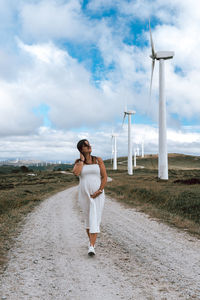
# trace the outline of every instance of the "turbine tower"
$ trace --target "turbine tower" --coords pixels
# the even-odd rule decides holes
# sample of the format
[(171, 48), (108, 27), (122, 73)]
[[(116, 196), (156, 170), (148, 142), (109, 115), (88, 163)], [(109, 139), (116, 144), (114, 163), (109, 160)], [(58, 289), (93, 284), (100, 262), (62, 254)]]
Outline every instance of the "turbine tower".
[(137, 144), (137, 151), (136, 149), (137, 152), (138, 157), (140, 154), (139, 150), (139, 146)]
[(170, 51), (165, 51), (155, 52), (153, 40), (151, 31), (150, 20), (149, 21), (149, 25), (150, 37), (152, 54), (150, 56), (152, 60), (151, 80), (150, 83), (150, 98), (151, 96), (152, 84), (154, 68), (155, 64), (155, 60), (159, 60), (159, 145), (158, 168), (158, 178), (162, 179), (163, 180), (168, 180), (168, 162), (167, 145), (166, 114), (166, 110), (165, 87), (165, 81), (164, 72), (165, 60), (172, 59), (174, 56), (174, 52)]
[(136, 158), (137, 154), (136, 150), (134, 150), (134, 167), (136, 167)]
[[(117, 137), (118, 135), (114, 133), (112, 133), (112, 145), (113, 161), (113, 170), (117, 170)], [(114, 142), (114, 146), (113, 148), (113, 144)]]
[(144, 142), (142, 140), (142, 150), (141, 148), (142, 155), (141, 155), (143, 159), (144, 157)]
[(128, 174), (131, 175), (133, 174), (132, 159), (132, 138), (131, 121), (131, 115), (134, 115), (136, 112), (132, 110), (129, 110), (125, 109), (124, 113), (123, 124), (127, 114), (128, 116)]
[(112, 147), (111, 156), (111, 166), (112, 164), (114, 151), (113, 147), (112, 136), (111, 137), (111, 143)]

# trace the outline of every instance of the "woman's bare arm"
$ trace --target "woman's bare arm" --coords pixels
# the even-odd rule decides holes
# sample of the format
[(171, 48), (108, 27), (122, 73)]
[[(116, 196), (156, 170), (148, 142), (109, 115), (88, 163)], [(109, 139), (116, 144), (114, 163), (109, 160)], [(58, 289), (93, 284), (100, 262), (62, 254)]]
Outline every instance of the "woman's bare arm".
[(77, 159), (75, 162), (75, 163), (74, 167), (72, 171), (74, 174), (74, 175), (79, 176), (83, 167), (85, 159), (84, 155), (80, 152), (80, 159)]
[(107, 182), (107, 174), (105, 166), (103, 161), (101, 157), (96, 158), (98, 159), (100, 169), (101, 177), (101, 184), (99, 189), (102, 190), (103, 190)]
[(83, 167), (83, 163), (84, 165), (83, 161), (79, 160), (77, 162), (76, 160), (74, 167), (72, 171), (74, 175), (79, 176)]

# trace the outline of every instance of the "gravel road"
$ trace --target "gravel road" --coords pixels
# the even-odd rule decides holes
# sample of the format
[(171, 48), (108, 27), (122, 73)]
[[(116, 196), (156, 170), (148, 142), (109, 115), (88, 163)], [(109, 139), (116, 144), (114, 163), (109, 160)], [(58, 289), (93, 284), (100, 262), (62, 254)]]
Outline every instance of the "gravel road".
[(46, 300), (87, 300), (152, 299), (200, 299), (200, 240), (176, 229), (149, 218), (148, 216), (124, 205), (106, 196), (105, 205), (102, 219), (101, 232), (98, 236), (96, 244), (96, 254), (93, 258), (87, 255), (88, 245), (88, 238), (84, 226), (83, 214), (77, 200), (77, 186), (59, 193), (45, 200), (26, 217), (26, 222), (22, 229), (21, 233), (16, 239), (15, 246), (9, 251), (9, 264), (0, 279), (0, 299), (13, 300), (33, 299)]

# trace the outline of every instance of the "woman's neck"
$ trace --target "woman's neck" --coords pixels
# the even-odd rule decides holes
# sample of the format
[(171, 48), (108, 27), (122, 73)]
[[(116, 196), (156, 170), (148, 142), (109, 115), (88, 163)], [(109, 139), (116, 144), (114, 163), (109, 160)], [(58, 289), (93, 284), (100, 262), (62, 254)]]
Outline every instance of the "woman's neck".
[(88, 153), (85, 155), (85, 159), (86, 163), (89, 163), (91, 161), (91, 157), (92, 158), (90, 153)]

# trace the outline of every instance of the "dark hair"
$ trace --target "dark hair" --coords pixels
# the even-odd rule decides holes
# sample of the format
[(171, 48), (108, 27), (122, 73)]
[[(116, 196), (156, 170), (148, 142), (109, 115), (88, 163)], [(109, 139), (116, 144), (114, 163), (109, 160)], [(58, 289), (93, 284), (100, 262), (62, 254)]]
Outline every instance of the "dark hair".
[[(82, 146), (86, 145), (85, 142), (87, 141), (88, 143), (88, 140), (87, 139), (84, 139), (80, 140), (77, 144), (77, 148), (82, 154)], [(95, 163), (97, 158), (98, 157), (91, 155), (92, 159), (92, 162), (94, 162), (94, 157), (95, 159)], [(75, 163), (81, 160), (79, 159), (78, 158), (75, 162)]]
[(82, 146), (84, 146), (86, 141), (89, 141), (87, 139), (84, 139), (80, 140), (77, 144), (77, 148), (81, 153), (82, 149)]

